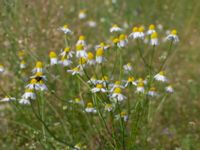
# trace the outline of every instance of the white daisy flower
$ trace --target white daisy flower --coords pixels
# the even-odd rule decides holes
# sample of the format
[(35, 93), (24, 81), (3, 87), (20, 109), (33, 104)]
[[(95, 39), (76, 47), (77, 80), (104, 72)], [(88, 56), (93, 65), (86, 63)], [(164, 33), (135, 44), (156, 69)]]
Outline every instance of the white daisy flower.
[(36, 99), (36, 96), (34, 92), (33, 93), (33, 89), (26, 89), (24, 94), (22, 95), (22, 99)]
[(125, 72), (129, 73), (128, 72), (132, 71), (133, 67), (132, 69), (131, 63), (127, 63), (127, 64), (123, 66), (123, 68), (125, 71)]
[(134, 39), (144, 39), (144, 28), (143, 27), (139, 27), (138, 29), (138, 27), (134, 27), (131, 34), (130, 33), (129, 38)]
[(94, 58), (94, 57), (93, 53), (89, 52), (87, 54), (87, 63), (90, 65), (94, 65), (96, 62)]
[(116, 115), (116, 119), (118, 120), (122, 118), (125, 122), (128, 121), (128, 115), (126, 111), (122, 111), (120, 114)]
[(60, 56), (64, 57), (67, 56), (67, 58), (72, 58), (74, 53), (74, 51), (73, 51), (68, 47), (66, 47), (60, 54)]
[(83, 106), (84, 105), (84, 101), (83, 100), (79, 98), (75, 98), (75, 99), (69, 101), (69, 102), (78, 104)]
[(79, 15), (78, 13), (78, 18), (81, 19), (85, 19), (87, 17), (86, 10), (80, 10)]
[(104, 52), (104, 50), (102, 48), (100, 48), (96, 50), (96, 62), (100, 64), (101, 63), (106, 60), (105, 59), (103, 56)]
[(79, 38), (77, 42), (76, 41), (76, 45), (82, 45), (84, 47), (87, 45), (85, 40), (85, 36), (81, 35), (80, 37), (79, 35)]
[(115, 24), (116, 25), (113, 25), (110, 29), (110, 31), (111, 33), (116, 32), (121, 32), (123, 30)]
[(31, 71), (34, 73), (40, 72), (44, 72), (43, 65), (44, 64), (40, 61), (37, 61), (35, 66), (33, 70)]
[(49, 54), (50, 60), (50, 65), (54, 65), (58, 64), (58, 61), (57, 56), (55, 52), (51, 51)]
[(105, 104), (105, 106), (104, 110), (110, 112), (113, 110), (113, 105), (111, 104)]
[(179, 42), (179, 37), (177, 35), (177, 31), (176, 30), (172, 30), (170, 34), (166, 37), (167, 40), (175, 42), (175, 43)]
[(115, 101), (113, 102), (120, 102), (126, 99), (126, 96), (123, 95), (122, 92), (121, 88), (117, 87), (117, 89), (116, 87), (110, 97)]
[(104, 93), (108, 91), (104, 88), (103, 84), (97, 84), (96, 87), (92, 88), (91, 91), (92, 93), (103, 92)]
[(77, 58), (84, 57), (82, 58), (87, 58), (87, 52), (85, 50), (83, 45), (76, 45), (76, 56)]
[(47, 80), (47, 79), (45, 75), (44, 76), (42, 72), (36, 72), (36, 74), (35, 75), (30, 77), (31, 79), (35, 78), (37, 81), (42, 80)]
[(95, 21), (91, 20), (87, 22), (88, 26), (92, 28), (96, 27), (97, 25), (97, 23)]
[(117, 44), (117, 45), (119, 48), (123, 48), (128, 44), (128, 40), (124, 34), (122, 34), (119, 36), (119, 40)]
[(158, 44), (158, 37), (157, 32), (153, 32), (151, 35), (151, 37), (150, 44), (154, 46), (157, 46)]
[(153, 96), (158, 96), (158, 95), (155, 88), (153, 87), (151, 88), (150, 89), (147, 94), (150, 96), (155, 97)]
[(25, 69), (26, 67), (26, 63), (23, 59), (20, 63), (20, 69)]
[(93, 78), (92, 76), (88, 82), (87, 80), (87, 83), (95, 85), (99, 82), (98, 81), (93, 75)]
[(95, 46), (95, 50), (100, 49), (98, 48), (103, 48), (101, 49), (106, 50), (110, 48), (110, 45), (105, 45), (103, 42), (101, 43), (100, 44)]
[(144, 93), (145, 91), (144, 87), (144, 83), (142, 82), (140, 82), (137, 84), (136, 93)]
[(69, 66), (72, 64), (72, 61), (68, 59), (70, 58), (65, 58), (65, 56), (63, 56), (59, 62), (59, 64), (63, 65), (64, 67)]
[(149, 27), (148, 31), (145, 33), (148, 35), (152, 35), (155, 31), (156, 33), (155, 29), (155, 25), (153, 24), (152, 23)]
[(93, 106), (93, 105), (90, 101), (88, 104), (87, 102), (87, 107), (85, 109), (86, 112), (91, 113), (96, 113), (97, 111)]
[(125, 84), (125, 88), (126, 87), (130, 85), (132, 85), (137, 86), (137, 82), (136, 84), (134, 77), (130, 76), (129, 78), (128, 76), (128, 79)]
[(154, 76), (154, 79), (158, 81), (165, 82), (169, 81), (168, 80), (164, 74), (165, 74), (164, 71), (162, 71), (160, 72)]
[(3, 98), (0, 100), (0, 102), (6, 102), (15, 101), (17, 99), (14, 97), (7, 96)]
[(0, 64), (0, 73), (3, 73), (5, 71), (4, 66)]
[(117, 81), (113, 84), (109, 84), (109, 85), (111, 88), (110, 92), (112, 92), (116, 89), (114, 88), (124, 88), (124, 86), (122, 86), (120, 81)]
[(66, 34), (68, 35), (72, 35), (73, 33), (68, 27), (68, 25), (64, 25), (64, 26), (59, 28), (59, 30), (60, 30)]
[(175, 92), (174, 91), (173, 87), (170, 85), (166, 87), (165, 88), (166, 92), (171, 93)]
[(78, 75), (76, 74), (82, 75), (83, 74), (83, 70), (79, 67), (76, 67), (70, 70), (67, 70), (67, 72), (72, 74), (73, 75)]

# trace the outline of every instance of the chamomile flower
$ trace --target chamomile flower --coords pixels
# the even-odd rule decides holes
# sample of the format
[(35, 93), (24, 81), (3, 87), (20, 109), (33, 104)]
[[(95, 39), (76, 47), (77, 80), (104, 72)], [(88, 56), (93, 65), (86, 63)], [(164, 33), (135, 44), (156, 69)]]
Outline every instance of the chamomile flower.
[(111, 33), (116, 32), (121, 32), (123, 30), (115, 24), (110, 28), (110, 31)]
[(106, 45), (105, 43), (101, 42), (100, 44), (95, 46), (95, 50), (100, 49), (98, 48), (103, 48), (103, 50), (108, 50), (110, 47), (110, 45)]
[(153, 96), (158, 96), (157, 92), (156, 91), (155, 87), (151, 87), (147, 94), (150, 96), (155, 97)]
[(72, 74), (73, 75), (82, 75), (83, 73), (83, 71), (79, 66), (72, 69), (68, 70), (67, 71), (67, 72)]
[(131, 77), (128, 77), (127, 82), (126, 80), (125, 87), (126, 87), (130, 85), (138, 86), (137, 85), (136, 81), (135, 83), (135, 78), (133, 76), (129, 76)]
[(152, 35), (155, 31), (156, 33), (155, 29), (155, 25), (153, 24), (152, 24), (148, 26), (150, 27), (149, 28), (146, 34), (148, 35)]
[(110, 97), (115, 101), (113, 102), (120, 102), (126, 99), (126, 95), (125, 97), (122, 93), (122, 91), (120, 87), (116, 87)]
[(17, 99), (14, 97), (7, 96), (3, 98), (0, 100), (0, 102), (8, 102), (15, 101)]
[(36, 96), (33, 89), (26, 89), (24, 94), (22, 95), (22, 99), (29, 99), (33, 100), (36, 99)]
[(93, 93), (101, 92), (104, 93), (108, 91), (105, 89), (103, 84), (96, 84), (96, 87), (92, 88), (91, 91)]
[(29, 99), (27, 99), (21, 98), (19, 101), (20, 104), (26, 105), (30, 105), (31, 104)]
[(69, 101), (70, 102), (75, 103), (80, 105), (84, 105), (84, 101), (81, 99), (77, 97), (77, 98), (74, 99)]
[(59, 64), (62, 64), (64, 67), (69, 66), (73, 63), (72, 62), (69, 58), (66, 58), (66, 56), (62, 56), (61, 61), (60, 59)]
[(143, 27), (139, 27), (138, 29), (138, 27), (134, 27), (132, 30), (132, 32), (129, 36), (129, 38), (134, 39), (144, 39), (144, 28)]
[(90, 19), (87, 23), (89, 27), (93, 28), (97, 26), (97, 23), (95, 21), (91, 20)]
[(47, 80), (46, 76), (42, 74), (44, 73), (40, 72), (36, 72), (35, 75), (34, 75), (29, 78), (33, 79), (33, 78), (37, 80), (38, 81), (43, 80)]
[(127, 64), (123, 66), (123, 68), (125, 71), (127, 73), (131, 71), (132, 71), (133, 67), (132, 69), (131, 63), (127, 63)]
[(117, 44), (117, 45), (119, 48), (123, 48), (128, 44), (128, 40), (126, 36), (127, 35), (122, 34), (119, 36), (119, 40)]
[(158, 37), (157, 32), (153, 32), (151, 35), (151, 37), (150, 44), (154, 46), (157, 46), (158, 44)]
[(111, 88), (110, 92), (112, 92), (116, 89), (114, 88), (124, 88), (124, 86), (122, 86), (120, 81), (115, 81), (115, 83), (113, 84), (109, 84), (109, 85)]
[(166, 92), (171, 93), (175, 92), (174, 91), (173, 87), (171, 85), (167, 85), (169, 86), (165, 87)]
[(121, 111), (120, 114), (116, 115), (116, 119), (118, 120), (122, 118), (125, 122), (128, 121), (128, 115), (126, 111)]
[(144, 93), (145, 89), (144, 88), (144, 83), (142, 82), (140, 82), (137, 84), (136, 93)]
[(54, 65), (58, 64), (57, 54), (55, 52), (51, 51), (49, 54), (50, 60), (50, 65)]
[(70, 47), (68, 47), (64, 48), (64, 49), (60, 54), (60, 56), (69, 58), (73, 57), (74, 51), (71, 51)]
[(113, 110), (113, 105), (108, 103), (106, 104), (105, 105), (104, 110), (110, 112)]
[(64, 26), (59, 28), (61, 31), (68, 35), (72, 35), (74, 33), (67, 27), (69, 26), (65, 24)]
[(160, 72), (154, 76), (154, 79), (158, 81), (165, 82), (169, 81), (168, 80), (166, 76), (165, 75), (164, 71), (162, 71)]
[(87, 107), (85, 109), (86, 112), (91, 113), (96, 113), (97, 111), (94, 107), (92, 103), (90, 101), (88, 104), (87, 102)]
[(98, 48), (96, 51), (96, 62), (100, 64), (101, 63), (106, 59), (103, 57), (104, 51), (102, 48)]
[(41, 61), (37, 61), (35, 66), (33, 70), (31, 71), (34, 73), (39, 72), (43, 72), (44, 71), (43, 67), (43, 63)]
[(81, 45), (85, 47), (87, 45), (85, 40), (85, 36), (81, 35), (80, 37), (79, 35), (79, 38), (77, 42), (76, 41), (76, 45)]
[(84, 10), (80, 10), (79, 15), (78, 13), (78, 18), (81, 19), (85, 19), (87, 16), (85, 8)]
[(93, 53), (89, 52), (87, 54), (87, 63), (90, 65), (94, 65), (96, 62), (94, 58), (94, 57)]
[(24, 50), (19, 50), (18, 52), (18, 56), (20, 60), (24, 59), (24, 58), (25, 53)]
[(26, 67), (26, 63), (23, 59), (20, 63), (20, 69), (25, 69)]
[(108, 77), (104, 75), (101, 79), (102, 80), (98, 80), (97, 83), (103, 84), (105, 86), (109, 83), (108, 78)]
[(87, 80), (87, 83), (95, 85), (99, 82), (98, 81), (93, 75), (88, 82)]
[(27, 86), (26, 84), (26, 89), (33, 89), (38, 90), (38, 88), (36, 84), (37, 84), (37, 81), (34, 77), (33, 80), (32, 78), (30, 82)]
[(84, 48), (84, 46), (80, 44), (81, 45), (76, 45), (76, 57), (78, 58), (82, 57), (87, 58), (87, 53)]
[(168, 40), (176, 43), (179, 42), (179, 37), (177, 35), (177, 31), (175, 29), (171, 31), (171, 33), (165, 38)]
[(3, 73), (5, 71), (4, 66), (0, 64), (0, 73)]

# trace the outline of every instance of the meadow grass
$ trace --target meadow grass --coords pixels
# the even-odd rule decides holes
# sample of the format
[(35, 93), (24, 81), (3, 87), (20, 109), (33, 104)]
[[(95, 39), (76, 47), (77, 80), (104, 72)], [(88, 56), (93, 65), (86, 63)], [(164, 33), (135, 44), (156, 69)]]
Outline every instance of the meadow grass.
[[(29, 77), (34, 74), (30, 71), (34, 68), (36, 61), (42, 61), (46, 69), (45, 74), (49, 80), (45, 81), (49, 90), (46, 92), (37, 92), (37, 100), (31, 102), (31, 105), (21, 105), (16, 101), (9, 103), (0, 102), (0, 134), (0, 149), (76, 149), (75, 145), (79, 144), (85, 149), (123, 149), (138, 150), (143, 149), (147, 150), (151, 149), (160, 150), (198, 150), (200, 147), (199, 140), (200, 142), (200, 106), (199, 97), (200, 81), (199, 76), (200, 72), (199, 68), (200, 56), (199, 36), (200, 26), (199, 16), (200, 2), (197, 0), (182, 0), (178, 1), (166, 0), (125, 0), (114, 3), (110, 0), (101, 1), (97, 0), (92, 1), (88, 0), (83, 1), (79, 0), (69, 1), (71, 0), (36, 0), (32, 1), (18, 0), (0, 0), (0, 55), (1, 59), (0, 62), (5, 68), (5, 72), (0, 75), (0, 93), (1, 99), (7, 95), (20, 99), (29, 81)], [(153, 77), (152, 70), (145, 66), (142, 57), (138, 51), (140, 49), (150, 65), (153, 48), (137, 42), (130, 42), (126, 48), (120, 49), (116, 45), (105, 53), (106, 63), (87, 68), (83, 70), (83, 76), (73, 76), (65, 71), (71, 67), (65, 69), (59, 65), (49, 66), (49, 53), (53, 51), (59, 54), (60, 50), (68, 46), (74, 47), (77, 40), (80, 35), (85, 35), (90, 50), (94, 49), (93, 47), (103, 41), (106, 43), (112, 41), (117, 35), (110, 33), (109, 30), (114, 23), (125, 29), (124, 33), (129, 34), (133, 26), (137, 26), (144, 25), (147, 30), (149, 24), (162, 25), (163, 29), (158, 33), (161, 40), (165, 35), (165, 30), (177, 29), (180, 42), (172, 47), (173, 52), (167, 61), (164, 68), (167, 74), (170, 79), (175, 91), (172, 95), (164, 96), (157, 98), (151, 98), (149, 103), (144, 95), (136, 95), (132, 89), (125, 90), (124, 93), (127, 97), (126, 102), (115, 104), (115, 111), (106, 114), (103, 110), (105, 102), (110, 102), (106, 94), (91, 94), (90, 90), (95, 85), (89, 85), (87, 82), (92, 75), (100, 78), (105, 75), (112, 79), (112, 82), (128, 77), (123, 70), (123, 65), (130, 61), (134, 69), (133, 73), (136, 79), (150, 75), (150, 79)], [(161, 64), (158, 57), (165, 55), (170, 46), (169, 42), (165, 43), (161, 43), (155, 50), (155, 54), (153, 64), (157, 73)], [(73, 100), (77, 97), (84, 100), (85, 105), (91, 101), (97, 110), (96, 114), (87, 113), (84, 111), (86, 106), (78, 105), (69, 101)], [(57, 29), (67, 23), (74, 34), (70, 39), (66, 39), (66, 35)], [(27, 69), (20, 69), (20, 58), (18, 52), (23, 49), (25, 54), (23, 57), (27, 64)], [(118, 121), (116, 117), (122, 110), (126, 110), (129, 118), (127, 123), (121, 116)], [(79, 10), (86, 9), (87, 18), (82, 20), (78, 18)], [(87, 25), (90, 20), (95, 21), (97, 25), (93, 28)], [(157, 89), (162, 89), (162, 85), (154, 83)], [(77, 65), (77, 60), (73, 58)]]

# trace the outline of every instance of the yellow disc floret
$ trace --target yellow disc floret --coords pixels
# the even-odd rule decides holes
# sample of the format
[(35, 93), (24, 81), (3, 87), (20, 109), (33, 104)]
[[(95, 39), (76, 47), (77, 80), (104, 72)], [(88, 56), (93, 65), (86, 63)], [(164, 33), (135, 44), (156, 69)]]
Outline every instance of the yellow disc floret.
[(121, 88), (118, 87), (114, 89), (114, 93), (116, 93), (120, 94), (121, 92)]
[(98, 48), (96, 51), (96, 56), (103, 56), (104, 52), (103, 48)]
[(52, 58), (56, 58), (57, 56), (55, 52), (51, 51), (49, 54), (49, 57)]
[(157, 32), (153, 32), (151, 35), (151, 39), (157, 39), (158, 37), (158, 36)]

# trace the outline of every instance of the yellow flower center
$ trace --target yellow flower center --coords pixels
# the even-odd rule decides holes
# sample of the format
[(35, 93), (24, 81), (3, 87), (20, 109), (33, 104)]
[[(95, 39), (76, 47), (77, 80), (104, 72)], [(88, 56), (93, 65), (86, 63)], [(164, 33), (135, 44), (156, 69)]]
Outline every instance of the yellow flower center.
[(23, 50), (20, 50), (18, 53), (18, 55), (19, 57), (23, 57), (25, 54)]
[(138, 27), (133, 27), (132, 31), (134, 32), (138, 32), (139, 31)]
[(126, 111), (122, 111), (120, 114), (122, 118), (123, 117), (127, 115), (127, 112)]
[(134, 77), (128, 77), (128, 82), (133, 82), (135, 80)]
[(75, 98), (75, 102), (78, 102), (76, 103), (80, 102), (80, 98)]
[(94, 107), (93, 106), (93, 105), (90, 101), (88, 104), (87, 102), (87, 107), (90, 108)]
[(120, 81), (116, 81), (115, 83), (116, 85), (120, 85), (121, 82)]
[(100, 46), (103, 47), (106, 45), (102, 42), (101, 44), (100, 42)]
[(102, 87), (103, 89), (103, 85), (101, 84), (97, 84), (96, 87), (97, 88), (101, 89)]
[(111, 27), (114, 28), (118, 28), (118, 25), (115, 24)]
[(73, 68), (73, 71), (77, 71), (81, 70), (77, 67)]
[(42, 68), (43, 67), (43, 63), (41, 61), (37, 61), (36, 64), (36, 68)]
[(52, 58), (56, 58), (57, 56), (55, 52), (51, 51), (49, 54), (49, 57)]
[(23, 59), (21, 62), (22, 65), (26, 64), (26, 63)]
[(156, 25), (152, 24), (149, 26), (149, 30), (155, 30), (155, 26)]
[(119, 37), (119, 40), (125, 40), (126, 36), (123, 34), (122, 33)]
[(85, 64), (86, 63), (86, 59), (82, 57), (79, 59), (79, 64)]
[(96, 56), (103, 56), (104, 52), (103, 48), (98, 48), (96, 51)]
[(69, 46), (68, 48), (67, 46), (64, 50), (65, 52), (69, 52), (70, 50)]
[(144, 83), (143, 82), (139, 82), (137, 86), (140, 87), (144, 87)]
[(62, 27), (66, 29), (68, 28), (68, 25), (66, 24)]
[(80, 37), (79, 35), (79, 40), (85, 40), (85, 36), (81, 35)]
[(116, 44), (120, 41), (118, 40), (120, 39), (116, 38), (114, 40), (113, 38), (113, 43)]
[(33, 89), (26, 89), (25, 92), (28, 93), (28, 92), (33, 93)]
[(41, 72), (37, 72), (35, 75), (35, 76), (40, 77), (44, 74)]
[(105, 110), (106, 109), (112, 108), (112, 104), (106, 104), (105, 106)]
[(84, 49), (84, 47), (81, 43), (80, 45), (76, 45), (76, 50), (79, 51)]
[(114, 89), (114, 93), (116, 93), (120, 94), (121, 92), (121, 88), (118, 87)]
[(140, 32), (144, 32), (144, 28), (142, 26), (138, 29), (139, 31)]
[(175, 29), (171, 31), (172, 36), (173, 35), (177, 35), (177, 29), (176, 31)]
[(158, 35), (157, 32), (153, 32), (151, 35), (151, 39), (157, 39)]
[(163, 75), (163, 77), (165, 73), (163, 72), (165, 71), (161, 71), (160, 73), (159, 71), (159, 75)]
[(89, 52), (88, 53), (87, 57), (89, 61), (90, 60), (93, 60), (94, 58), (94, 57), (93, 53)]
[(32, 79), (30, 83), (32, 84), (36, 84), (37, 82), (37, 80), (36, 79)]
[(107, 76), (103, 76), (102, 79), (102, 80), (107, 81), (108, 79), (108, 77)]

